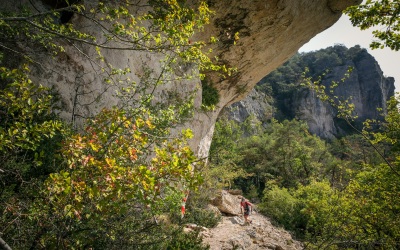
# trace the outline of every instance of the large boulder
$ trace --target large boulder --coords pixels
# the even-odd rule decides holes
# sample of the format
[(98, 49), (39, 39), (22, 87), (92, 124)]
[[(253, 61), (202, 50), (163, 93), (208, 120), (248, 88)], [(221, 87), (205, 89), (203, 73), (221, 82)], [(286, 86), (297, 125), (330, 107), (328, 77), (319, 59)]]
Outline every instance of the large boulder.
[(219, 209), (220, 212), (230, 215), (236, 215), (240, 213), (241, 212), (240, 207), (241, 195), (233, 195), (228, 192), (228, 191), (224, 190), (220, 190), (211, 201), (211, 204)]

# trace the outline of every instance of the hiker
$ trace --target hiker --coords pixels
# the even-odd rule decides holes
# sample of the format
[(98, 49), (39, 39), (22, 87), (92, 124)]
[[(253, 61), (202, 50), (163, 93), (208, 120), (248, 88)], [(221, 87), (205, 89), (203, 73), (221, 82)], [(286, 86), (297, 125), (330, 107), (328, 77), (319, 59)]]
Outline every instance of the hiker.
[(249, 219), (249, 216), (252, 210), (252, 204), (243, 197), (242, 197), (240, 205), (241, 207), (241, 213), (243, 214), (245, 221), (245, 223), (252, 223), (252, 220)]

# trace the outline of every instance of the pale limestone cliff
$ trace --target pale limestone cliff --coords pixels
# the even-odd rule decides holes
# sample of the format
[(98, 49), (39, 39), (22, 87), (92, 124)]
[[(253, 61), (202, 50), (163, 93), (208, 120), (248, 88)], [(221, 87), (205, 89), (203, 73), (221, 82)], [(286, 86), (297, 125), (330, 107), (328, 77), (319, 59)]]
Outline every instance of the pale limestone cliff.
[(273, 118), (274, 110), (276, 109), (274, 106), (274, 102), (273, 98), (260, 91), (258, 91), (254, 88), (247, 96), (247, 97), (238, 102), (236, 102), (231, 105), (224, 108), (221, 112), (221, 116), (226, 116), (230, 119), (232, 119), (240, 123), (244, 121), (251, 116), (253, 116), (259, 121), (263, 123)]
[[(330, 71), (324, 75), (321, 83), (325, 85), (328, 91), (333, 81), (339, 83), (337, 87), (333, 89), (333, 95), (338, 97), (340, 101), (348, 100), (355, 105), (353, 116), (357, 116), (352, 124), (359, 128), (366, 119), (382, 120), (386, 111), (386, 103), (394, 94), (394, 78), (385, 76), (376, 60), (364, 49), (358, 46), (347, 48), (340, 44), (335, 46), (307, 53), (298, 54), (283, 65), (260, 81), (258, 85), (258, 92), (254, 89), (249, 96), (225, 109), (225, 113), (229, 118), (240, 122), (245, 120), (250, 114), (254, 114), (260, 121), (265, 121), (273, 117), (279, 120), (296, 118), (304, 121), (308, 124), (310, 132), (326, 139), (347, 135), (356, 132), (343, 120), (337, 118), (337, 110), (328, 103), (320, 100), (314, 92), (307, 88), (300, 86), (303, 71), (306, 66), (315, 79), (328, 69)], [(350, 66), (352, 71), (347, 79), (342, 84), (341, 80), (347, 72)], [(269, 99), (269, 103), (264, 102)]]
[[(349, 51), (353, 50), (356, 56), (354, 58), (346, 60), (343, 65), (335, 65), (326, 76), (322, 83), (328, 88), (332, 81), (340, 82), (340, 80), (345, 74), (350, 66), (353, 70), (348, 79), (334, 90), (334, 95), (340, 97), (340, 100), (350, 100), (355, 106), (353, 114), (354, 118), (354, 125), (360, 128), (362, 123), (367, 119), (382, 120), (383, 116), (386, 112), (387, 101), (394, 95), (394, 78), (385, 76), (376, 60), (364, 49), (357, 47), (353, 47)], [(324, 103), (317, 98), (315, 94), (308, 90), (304, 90), (295, 94), (292, 100), (291, 105), (297, 118), (306, 121), (312, 133), (327, 139), (331, 139), (338, 136), (342, 136), (354, 132), (343, 120), (337, 119), (337, 110), (327, 103)]]
[[(245, 97), (260, 79), (283, 63), (289, 58), (304, 44), (317, 34), (334, 24), (339, 18), (343, 9), (350, 5), (360, 3), (360, 0), (300, 0), (296, 1), (286, 0), (256, 0), (252, 1), (240, 0), (209, 0), (208, 4), (215, 14), (211, 22), (197, 38), (213, 35), (218, 37), (219, 41), (213, 48), (214, 53), (223, 62), (238, 69), (237, 74), (227, 79), (221, 80), (213, 76), (209, 76), (213, 80), (213, 84), (219, 91), (220, 101), (213, 112), (196, 112), (193, 119), (185, 125), (191, 128), (195, 135), (191, 142), (191, 146), (199, 156), (207, 156), (214, 129), (214, 124), (222, 108)], [(116, 104), (114, 88), (104, 84), (104, 76), (101, 72), (102, 63), (88, 60), (96, 57), (96, 52), (92, 47), (83, 45), (78, 49), (69, 42), (64, 41), (65, 52), (54, 61), (48, 58), (42, 57), (38, 54), (36, 59), (41, 64), (32, 70), (33, 79), (43, 84), (54, 87), (61, 95), (61, 102), (64, 110), (62, 116), (68, 120), (76, 120), (80, 117), (87, 117), (94, 114), (103, 107)], [(140, 51), (107, 50), (103, 52), (106, 64), (121, 68), (130, 67), (132, 71), (127, 76), (137, 81), (144, 72), (141, 65), (146, 64), (157, 72), (160, 68), (160, 55), (153, 53), (145, 53)], [(156, 94), (161, 98), (166, 91), (175, 89), (185, 93), (198, 89), (200, 85), (198, 78), (183, 84), (175, 82), (160, 89)], [(102, 41), (104, 35), (99, 27), (95, 27), (78, 16), (73, 16), (70, 21), (82, 29), (88, 31)], [(44, 0), (15, 0), (11, 5), (34, 4), (36, 9), (45, 8)], [(199, 90), (195, 102), (195, 107), (201, 107), (201, 90)], [(9, 0), (0, 0), (1, 6), (10, 6)], [(234, 46), (234, 36), (237, 31), (240, 38)]]

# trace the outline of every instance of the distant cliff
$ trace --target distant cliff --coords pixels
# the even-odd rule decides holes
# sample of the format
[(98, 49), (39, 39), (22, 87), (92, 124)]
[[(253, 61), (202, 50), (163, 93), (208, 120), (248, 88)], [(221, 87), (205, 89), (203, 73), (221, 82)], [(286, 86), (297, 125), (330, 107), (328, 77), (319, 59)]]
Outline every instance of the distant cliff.
[[(346, 99), (350, 97), (355, 105), (355, 113), (358, 117), (355, 121), (355, 125), (359, 125), (367, 119), (382, 119), (381, 112), (376, 109), (381, 108), (385, 113), (387, 100), (394, 95), (394, 78), (385, 76), (375, 59), (364, 49), (357, 46), (350, 48), (340, 45), (308, 53), (297, 54), (283, 65), (265, 77), (257, 84), (255, 93), (226, 110), (230, 117), (238, 121), (246, 120), (248, 114), (253, 113), (261, 122), (273, 117), (279, 120), (296, 118), (307, 122), (311, 133), (327, 139), (351, 133), (348, 126), (343, 120), (336, 118), (337, 111), (328, 104), (320, 101), (312, 91), (300, 85), (302, 73), (307, 66), (310, 75), (316, 77), (327, 71), (321, 83), (327, 86), (333, 81), (340, 81), (349, 67), (353, 68), (351, 75), (344, 83), (339, 85), (334, 91), (334, 95)], [(260, 102), (265, 102), (267, 99), (270, 106), (260, 111)], [(263, 96), (260, 100), (255, 96)]]

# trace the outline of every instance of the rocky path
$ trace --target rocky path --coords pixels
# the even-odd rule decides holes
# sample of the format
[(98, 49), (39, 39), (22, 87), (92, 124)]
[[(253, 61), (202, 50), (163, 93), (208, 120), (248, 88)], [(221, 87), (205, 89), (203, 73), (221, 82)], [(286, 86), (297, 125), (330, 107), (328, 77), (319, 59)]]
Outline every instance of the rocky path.
[(248, 225), (243, 225), (243, 220), (237, 216), (227, 217), (229, 216), (223, 216), (222, 220), (217, 227), (207, 230), (204, 234), (204, 243), (210, 245), (211, 250), (245, 249), (247, 250), (262, 249), (287, 250), (299, 250), (303, 248), (300, 242), (293, 240), (290, 234), (284, 230), (273, 226), (267, 218), (257, 213), (251, 214), (252, 224)]

